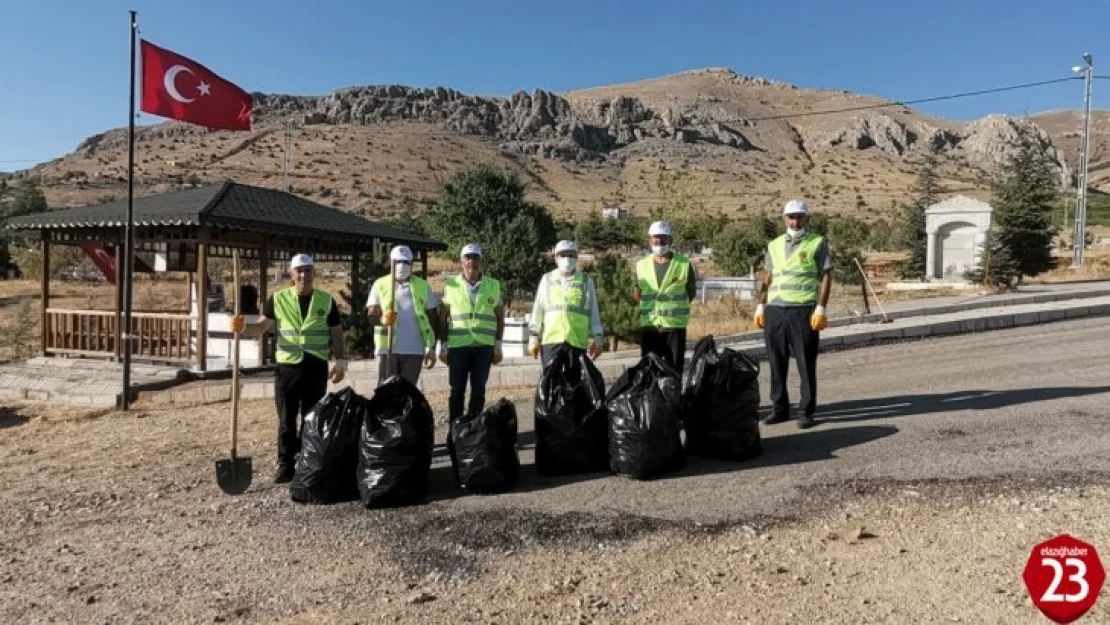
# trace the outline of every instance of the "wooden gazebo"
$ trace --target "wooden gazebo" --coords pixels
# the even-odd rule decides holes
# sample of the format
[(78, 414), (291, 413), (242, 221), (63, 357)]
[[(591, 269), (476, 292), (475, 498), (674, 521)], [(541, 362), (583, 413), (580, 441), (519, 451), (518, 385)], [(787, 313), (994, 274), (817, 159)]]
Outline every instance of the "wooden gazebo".
[[(259, 270), (259, 302), (267, 299), (267, 270), (270, 262), (287, 262), (294, 253), (311, 253), (318, 262), (350, 262), (352, 282), (358, 284), (360, 259), (384, 260), (391, 245), (408, 244), (426, 275), (428, 252), (447, 248), (440, 242), (311, 201), (286, 192), (227, 181), (220, 184), (133, 199), (134, 240), (137, 250), (160, 250), (168, 270), (188, 272), (199, 296), (199, 314), (132, 312), (133, 360), (196, 366), (201, 372), (207, 369), (206, 339), (209, 313), (205, 298), (209, 290), (208, 261), (212, 258), (230, 258), (236, 248), (244, 262), (255, 262)], [(107, 251), (119, 277), (125, 232), (126, 200), (91, 207), (55, 210), (8, 220), (6, 229), (39, 231), (42, 243), (43, 276), (41, 286), (41, 344), (43, 355), (69, 355), (120, 359), (123, 281), (116, 279), (115, 310), (109, 311), (50, 308), (49, 249), (54, 245), (91, 245)]]

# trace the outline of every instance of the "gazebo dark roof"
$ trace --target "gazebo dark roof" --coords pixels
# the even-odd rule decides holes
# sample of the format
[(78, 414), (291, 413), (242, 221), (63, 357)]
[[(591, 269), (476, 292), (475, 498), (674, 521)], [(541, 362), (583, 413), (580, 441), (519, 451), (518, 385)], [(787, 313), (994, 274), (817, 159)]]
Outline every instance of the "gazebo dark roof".
[[(431, 250), (446, 250), (445, 244), (423, 236), (379, 223), (281, 191), (227, 181), (220, 184), (133, 199), (133, 216), (136, 227), (171, 227), (192, 226), (222, 228), (273, 234), (347, 241), (374, 239)], [(9, 229), (52, 230), (90, 228), (122, 228), (126, 219), (126, 200), (87, 207), (55, 210), (10, 219), (4, 226)]]

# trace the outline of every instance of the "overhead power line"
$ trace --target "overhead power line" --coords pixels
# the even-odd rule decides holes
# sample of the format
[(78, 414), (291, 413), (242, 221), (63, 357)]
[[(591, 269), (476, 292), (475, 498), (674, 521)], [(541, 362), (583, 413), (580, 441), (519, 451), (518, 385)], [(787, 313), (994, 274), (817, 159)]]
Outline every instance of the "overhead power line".
[(911, 105), (956, 99), (1030, 88), (1069, 81), (1082, 80), (1082, 77), (1068, 77), (989, 89), (916, 99), (835, 109), (750, 118), (745, 118), (748, 122), (777, 120), (819, 115), (823, 115)]

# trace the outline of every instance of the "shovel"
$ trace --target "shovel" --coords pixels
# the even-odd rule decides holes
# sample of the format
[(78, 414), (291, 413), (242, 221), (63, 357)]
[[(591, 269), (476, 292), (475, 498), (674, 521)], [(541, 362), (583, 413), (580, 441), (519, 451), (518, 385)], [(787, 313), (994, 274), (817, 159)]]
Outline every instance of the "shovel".
[[(250, 457), (237, 457), (237, 437), (240, 391), (239, 387), (240, 333), (236, 331), (233, 336), (232, 375), (232, 389), (231, 398), (232, 408), (230, 458), (216, 460), (216, 474), (218, 485), (225, 493), (233, 495), (241, 494), (249, 488), (252, 480), (252, 462)], [(235, 295), (234, 314), (239, 317), (241, 311), (241, 303), (239, 279), (240, 271), (239, 252), (236, 248), (233, 252), (233, 279)]]

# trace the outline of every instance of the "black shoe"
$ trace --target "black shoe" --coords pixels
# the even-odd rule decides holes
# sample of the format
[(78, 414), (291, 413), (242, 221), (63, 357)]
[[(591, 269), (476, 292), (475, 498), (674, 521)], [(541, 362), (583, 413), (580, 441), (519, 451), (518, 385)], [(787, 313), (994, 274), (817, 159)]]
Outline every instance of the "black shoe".
[(273, 478), (273, 482), (276, 484), (288, 483), (292, 481), (295, 473), (295, 469), (291, 464), (279, 463), (276, 468)]
[(771, 425), (781, 423), (789, 420), (789, 414), (774, 414), (763, 421), (763, 425)]
[(797, 425), (799, 429), (807, 429), (813, 427), (816, 423), (812, 415), (804, 415), (799, 417)]

